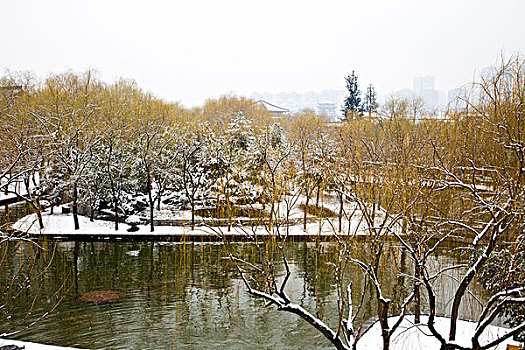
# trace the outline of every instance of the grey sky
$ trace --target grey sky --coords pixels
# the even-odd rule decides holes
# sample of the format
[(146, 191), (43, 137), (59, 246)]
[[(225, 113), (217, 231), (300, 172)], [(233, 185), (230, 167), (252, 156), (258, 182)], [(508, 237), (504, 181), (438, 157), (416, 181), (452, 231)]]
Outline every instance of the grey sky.
[(120, 76), (135, 79), (141, 87), (169, 101), (179, 101), (188, 107), (201, 104), (206, 98), (228, 93), (248, 95), (253, 92), (310, 91), (344, 87), (344, 77), (354, 69), (362, 86), (372, 82), (383, 95), (412, 85), (413, 76), (419, 74), (435, 75), (437, 89), (450, 89), (472, 80), (475, 70), (494, 63), (503, 50), (508, 55), (525, 49), (525, 1), (521, 0), (389, 0), (353, 1), (267, 0), (263, 1), (235, 0), (150, 0), (146, 1), (124, 0), (0, 0), (0, 69), (31, 70), (40, 75), (72, 69), (80, 72), (89, 67), (97, 69), (104, 80), (111, 81)]

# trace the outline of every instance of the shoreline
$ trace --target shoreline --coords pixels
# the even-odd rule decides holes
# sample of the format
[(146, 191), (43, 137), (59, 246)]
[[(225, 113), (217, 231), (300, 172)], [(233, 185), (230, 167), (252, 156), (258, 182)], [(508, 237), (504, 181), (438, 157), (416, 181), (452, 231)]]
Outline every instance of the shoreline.
[[(42, 217), (44, 225), (44, 229), (39, 229), (36, 214), (30, 214), (16, 221), (11, 227), (15, 231), (30, 237), (52, 237), (57, 239), (78, 240), (122, 240), (126, 239), (147, 240), (171, 239), (176, 240), (203, 240), (212, 241), (228, 239), (248, 240), (250, 236), (266, 237), (278, 235), (275, 231), (269, 232), (266, 227), (253, 225), (237, 225), (234, 219), (229, 231), (228, 226), (214, 225), (196, 225), (194, 230), (191, 230), (191, 225), (176, 226), (172, 225), (163, 225), (155, 226), (152, 233), (149, 225), (139, 225), (137, 231), (128, 232), (129, 224), (119, 223), (119, 230), (114, 230), (114, 222), (97, 219), (93, 221), (86, 217), (79, 215), (79, 229), (74, 231), (72, 214), (43, 213)], [(281, 225), (279, 233), (293, 239), (306, 239), (318, 237), (324, 238), (334, 236), (334, 229), (338, 219), (331, 220), (323, 219), (319, 221), (306, 223), (307, 228), (304, 232), (302, 224)], [(341, 237), (348, 237), (348, 225), (344, 229)], [(351, 237), (367, 237), (362, 233), (352, 233)]]

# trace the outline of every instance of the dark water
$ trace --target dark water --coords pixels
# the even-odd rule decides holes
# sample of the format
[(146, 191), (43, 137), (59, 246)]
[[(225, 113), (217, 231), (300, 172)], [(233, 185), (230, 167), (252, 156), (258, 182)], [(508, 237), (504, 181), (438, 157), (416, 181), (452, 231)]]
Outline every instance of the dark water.
[(31, 208), (28, 204), (20, 203), (15, 204), (11, 204), (7, 206), (0, 206), (0, 231), (4, 232), (8, 230), (8, 224), (13, 222), (22, 217), (29, 214), (33, 213)]
[[(25, 290), (2, 312), (0, 326), (3, 331), (19, 329), (37, 319), (61, 300), (55, 310), (38, 324), (21, 333), (16, 337), (25, 340), (96, 349), (193, 349), (210, 348), (233, 349), (283, 349), (326, 348), (330, 345), (314, 330), (296, 316), (277, 311), (248, 296), (231, 263), (223, 259), (227, 252), (224, 246), (215, 244), (143, 242), (42, 242), (43, 251), (27, 243), (13, 243), (2, 249), (4, 261), (0, 275), (4, 284), (13, 275), (13, 271), (23, 271), (23, 276), (34, 280), (29, 288)], [(336, 255), (335, 244), (291, 243), (288, 251), (293, 277), (288, 286), (288, 292), (292, 299), (333, 325), (337, 319), (336, 288), (331, 261)], [(109, 304), (90, 304), (82, 302), (78, 296), (91, 290), (115, 290), (122, 294), (122, 300)], [(382, 271), (384, 280), (393, 282), (385, 288), (388, 296), (399, 297), (403, 285), (394, 275), (388, 276), (392, 265), (387, 263)], [(358, 291), (363, 290), (363, 279), (358, 270), (351, 270), (350, 277), (354, 282), (355, 303), (358, 303)], [(370, 317), (375, 307), (373, 299), (366, 298), (364, 305), (365, 318)], [(238, 244), (237, 251), (249, 256), (251, 248), (245, 244)], [(465, 303), (464, 318), (474, 311), (469, 303)], [(18, 325), (17, 321), (25, 317), (33, 304), (30, 316)], [(443, 284), (441, 293), (446, 295), (449, 282)], [(391, 248), (391, 258), (396, 261), (395, 248)], [(445, 310), (447, 299), (441, 299), (441, 307)]]
[[(0, 333), (24, 330), (11, 337), (23, 340), (66, 346), (97, 349), (330, 349), (330, 344), (316, 331), (296, 316), (278, 311), (249, 296), (233, 264), (225, 258), (232, 250), (239, 256), (251, 261), (257, 256), (255, 247), (244, 243), (233, 243), (228, 248), (218, 243), (143, 242), (60, 242), (52, 240), (39, 240), (40, 247), (28, 242), (10, 242), (0, 247), (0, 280), (1, 284)], [(286, 290), (292, 299), (333, 327), (337, 322), (337, 282), (334, 277), (338, 249), (336, 243), (291, 242), (285, 250), (293, 274)], [(411, 270), (410, 259), (393, 243), (385, 252), (380, 274), (385, 286), (384, 294), (398, 304), (411, 284), (400, 273)], [(370, 318), (376, 309), (374, 298), (370, 298), (370, 285), (366, 286), (361, 272), (350, 264), (345, 269), (343, 285), (352, 279), (354, 287), (354, 304), (358, 305), (361, 292), (366, 291), (362, 313), (364, 319)], [(121, 300), (108, 304), (91, 304), (80, 301), (81, 294), (94, 290), (112, 290), (121, 293)], [(446, 312), (451, 298), (450, 291), (455, 284), (453, 276), (437, 281), (439, 312)], [(444, 249), (432, 263), (435, 268), (458, 261), (452, 249)], [(478, 309), (474, 300), (463, 303), (462, 317), (471, 318)], [(362, 256), (367, 250), (367, 242), (357, 240), (353, 243), (356, 256)], [(282, 266), (278, 265), (278, 274), (282, 274)], [(48, 311), (50, 316), (41, 318)], [(37, 321), (36, 325), (23, 329)]]

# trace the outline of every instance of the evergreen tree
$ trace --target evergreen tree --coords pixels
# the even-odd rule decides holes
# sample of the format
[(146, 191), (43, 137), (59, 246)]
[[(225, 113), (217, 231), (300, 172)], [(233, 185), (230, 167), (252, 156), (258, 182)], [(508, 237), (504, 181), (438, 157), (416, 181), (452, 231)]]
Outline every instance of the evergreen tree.
[(347, 89), (349, 93), (347, 97), (345, 98), (343, 107), (341, 111), (343, 112), (343, 120), (346, 120), (355, 116), (362, 112), (361, 100), (360, 96), (361, 92), (358, 85), (357, 78), (353, 70), (352, 72), (353, 73), (345, 78), (346, 82)]
[(283, 131), (283, 130), (279, 123), (274, 123), (271, 130), (271, 146), (273, 147), (277, 147), (282, 144), (284, 140)]
[(378, 107), (377, 98), (377, 94), (372, 84), (370, 84), (367, 88), (363, 105), (363, 110), (367, 112), (370, 117), (372, 113), (376, 111)]

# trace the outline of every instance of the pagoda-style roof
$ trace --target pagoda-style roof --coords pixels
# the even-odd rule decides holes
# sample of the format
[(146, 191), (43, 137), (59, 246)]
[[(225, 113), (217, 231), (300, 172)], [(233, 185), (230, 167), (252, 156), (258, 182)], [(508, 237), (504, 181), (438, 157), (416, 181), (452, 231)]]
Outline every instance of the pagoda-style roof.
[(262, 99), (261, 99), (256, 102), (256, 104), (260, 106), (269, 112), (273, 114), (285, 114), (289, 113), (289, 109), (288, 109), (274, 105)]

